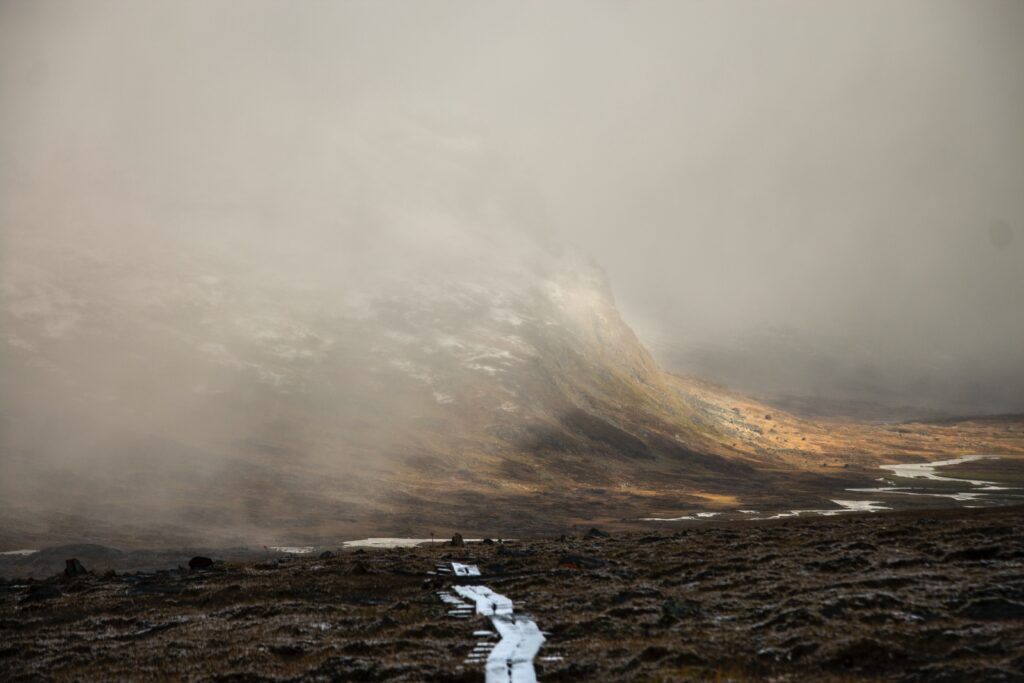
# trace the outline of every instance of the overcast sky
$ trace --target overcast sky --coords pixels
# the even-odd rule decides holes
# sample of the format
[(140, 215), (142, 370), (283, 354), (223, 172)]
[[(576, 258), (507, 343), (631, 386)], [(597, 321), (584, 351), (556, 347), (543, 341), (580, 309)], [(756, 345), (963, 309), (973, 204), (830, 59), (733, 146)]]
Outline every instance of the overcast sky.
[(875, 399), (962, 411), (1024, 411), (1024, 3), (987, 1), (571, 2), (61, 2), (2, 0), (0, 12), (0, 238), (28, 230), (85, 241), (156, 239), (169, 233), (280, 245), (300, 242), (355, 269), (367, 267), (360, 255), (378, 230), (413, 253), (460, 252), (452, 221), (488, 236), (515, 233), (585, 252), (606, 268), (626, 318), (670, 370), (710, 376), (747, 390)]

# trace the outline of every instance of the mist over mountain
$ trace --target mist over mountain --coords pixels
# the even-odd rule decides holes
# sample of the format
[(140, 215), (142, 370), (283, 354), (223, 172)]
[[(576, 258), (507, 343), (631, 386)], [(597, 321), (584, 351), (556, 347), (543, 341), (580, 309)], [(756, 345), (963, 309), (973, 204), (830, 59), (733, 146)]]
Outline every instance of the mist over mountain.
[(102, 536), (113, 525), (189, 538), (276, 538), (292, 526), (307, 534), (351, 522), (365, 529), (368, 515), (417, 508), (399, 498), (428, 492), (487, 496), (590, 485), (620, 485), (664, 457), (685, 460), (681, 472), (707, 486), (706, 476), (752, 473), (751, 468), (707, 454), (717, 428), (674, 388), (620, 317), (602, 270), (583, 258), (517, 244), (501, 250), (501, 266), (491, 265), (486, 248), (464, 268), (406, 273), (347, 287), (326, 273), (294, 271), (279, 263), (166, 242), (153, 252), (112, 253), (26, 240), (9, 243), (17, 266), (4, 270), (4, 339), (2, 476), (4, 514), (41, 531), (63, 534), (54, 518), (68, 517), (75, 532)]
[[(408, 9), (360, 3), (283, 8), (279, 3), (5, 3), (0, 10), (0, 219), (4, 230), (54, 231), (106, 251), (131, 238), (144, 243), (174, 232), (193, 240), (218, 239), (240, 253), (260, 249), (355, 281), (393, 270), (441, 268), (474, 258), (446, 228), (452, 220), (482, 233), (527, 232), (537, 241), (563, 243), (601, 263), (615, 284), (624, 314), (666, 366), (756, 391), (874, 400), (966, 413), (1020, 411), (1024, 288), (1024, 210), (1019, 189), (1024, 183), (1022, 9), (1018, 2), (893, 4), (879, 0), (854, 5), (647, 3), (642, 9), (587, 3), (493, 5), (449, 1)], [(423, 258), (390, 260), (396, 242)], [(367, 256), (363, 241), (384, 246)]]
[(818, 501), (821, 470), (889, 453), (980, 448), (967, 431), (895, 437), (883, 428), (827, 428), (696, 377), (756, 393), (861, 400), (946, 414), (1016, 411), (1024, 391), (1021, 178), (1021, 6), (992, 3), (964, 22), (967, 7), (877, 3), (852, 6), (652, 3), (644, 6), (439, 3), (401, 8), (373, 3), (256, 3), (5, 3), (0, 6), (0, 495), (4, 518), (26, 538), (292, 538), (468, 519), (509, 529), (547, 501), (552, 526), (614, 508), (618, 516), (746, 495)]

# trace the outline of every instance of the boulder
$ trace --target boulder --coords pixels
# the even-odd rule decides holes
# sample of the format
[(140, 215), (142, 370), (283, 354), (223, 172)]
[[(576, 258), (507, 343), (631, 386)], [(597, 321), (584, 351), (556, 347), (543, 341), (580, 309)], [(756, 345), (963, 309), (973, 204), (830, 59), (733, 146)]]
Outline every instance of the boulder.
[(194, 571), (210, 569), (215, 562), (210, 558), (202, 556), (196, 556), (189, 560), (189, 568)]
[(462, 535), (456, 532), (453, 536), (450, 542), (451, 546), (459, 547), (463, 547), (465, 543)]
[(683, 600), (671, 598), (662, 603), (662, 618), (666, 621), (677, 621), (685, 618), (698, 616), (701, 612), (700, 603), (690, 600)]
[(575, 569), (598, 569), (606, 566), (607, 562), (601, 559), (579, 555), (564, 555), (559, 560), (559, 566), (564, 568)]
[(66, 565), (64, 571), (65, 578), (73, 578), (79, 576), (83, 576), (88, 574), (88, 572), (79, 560), (75, 558), (65, 560)]

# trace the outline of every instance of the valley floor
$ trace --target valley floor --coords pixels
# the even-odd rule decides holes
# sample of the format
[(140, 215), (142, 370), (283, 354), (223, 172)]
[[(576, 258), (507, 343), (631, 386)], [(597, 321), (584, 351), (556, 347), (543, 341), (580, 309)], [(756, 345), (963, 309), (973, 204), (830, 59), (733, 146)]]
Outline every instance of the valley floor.
[[(0, 677), (4, 680), (230, 680), (483, 681), (477, 642), (492, 625), (484, 616), (456, 617), (440, 597), (457, 584), (483, 584), (514, 601), (516, 614), (530, 615), (547, 637), (534, 664), (540, 681), (861, 680), (928, 681), (1023, 681), (1024, 673), (1024, 506), (982, 509), (915, 510), (837, 517), (718, 523), (676, 530), (453, 546), (445, 543), (409, 548), (336, 551), (333, 557), (285, 556), (255, 562), (218, 564), (211, 570), (95, 575), (35, 582), (8, 580), (0, 584)], [(438, 562), (477, 564), (483, 576), (448, 577), (431, 574)]]

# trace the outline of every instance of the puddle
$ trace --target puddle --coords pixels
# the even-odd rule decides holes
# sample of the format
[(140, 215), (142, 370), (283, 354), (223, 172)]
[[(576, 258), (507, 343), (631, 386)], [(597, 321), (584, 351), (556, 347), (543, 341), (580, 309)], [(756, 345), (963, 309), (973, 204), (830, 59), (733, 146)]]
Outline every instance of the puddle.
[(883, 505), (880, 501), (860, 500), (832, 500), (832, 502), (843, 507), (843, 510), (834, 511), (834, 513), (838, 513), (850, 511), (864, 511), (871, 512), (892, 509)]
[[(342, 542), (342, 547), (391, 548), (398, 548), (413, 547), (425, 544), (436, 543), (447, 543), (448, 541), (442, 538), (433, 539), (427, 538), (398, 538), (376, 537), (366, 539), (347, 541)], [(465, 539), (465, 542), (480, 542), (484, 539)]]
[[(920, 486), (900, 485), (890, 479), (880, 479), (888, 486), (869, 488), (852, 488), (847, 490), (851, 492), (882, 494), (904, 496), (918, 496), (946, 498), (960, 502), (972, 502), (985, 501), (999, 503), (1000, 499), (1009, 499), (1020, 498), (1020, 495), (1001, 492), (1018, 490), (1011, 487), (1003, 486), (991, 481), (968, 479), (940, 474), (939, 468), (961, 463), (1001, 457), (994, 455), (967, 455), (955, 458), (925, 463), (893, 464), (883, 465), (879, 468), (892, 472), (895, 479), (912, 480), (925, 480)], [(950, 491), (949, 484), (961, 484), (970, 489), (965, 491)], [(945, 484), (936, 488), (929, 488), (930, 481)]]
[(312, 546), (269, 546), (269, 549), (279, 552), (291, 554), (306, 554), (314, 552), (315, 548)]
[(942, 481), (958, 481), (968, 483), (976, 486), (995, 485), (994, 482), (964, 479), (939, 474), (936, 468), (984, 459), (996, 458), (1000, 456), (988, 455), (967, 455), (951, 459), (921, 463), (899, 464), (879, 465), (880, 469), (891, 471), (898, 477), (910, 479), (926, 479)]
[(728, 519), (754, 520), (761, 519), (778, 519), (813, 514), (823, 516), (831, 516), (851, 512), (874, 512), (891, 509), (883, 505), (882, 501), (858, 500), (831, 500), (840, 507), (833, 509), (804, 509), (784, 511), (773, 514), (764, 513), (754, 510), (737, 510), (725, 512), (698, 512), (693, 514), (667, 518), (653, 517), (641, 518), (642, 521), (660, 521), (664, 522), (685, 521), (697, 521), (709, 519), (718, 516)]
[(36, 549), (20, 549), (22, 550), (1, 551), (0, 555), (9, 556), (28, 556), (40, 552)]
[[(496, 632), (479, 630), (473, 632), (474, 636), (480, 639), (466, 659), (466, 663), (484, 663), (485, 683), (536, 683), (537, 679), (533, 661), (546, 639), (536, 624), (530, 617), (514, 614), (513, 601), (484, 585), (455, 585), (450, 592), (443, 591), (438, 593), (441, 600), (450, 607), (448, 614), (458, 618), (467, 618), (473, 615), (487, 616)], [(466, 573), (454, 575), (479, 576), (480, 572), (476, 565), (463, 565), (449, 562), (453, 575), (458, 565)], [(500, 640), (494, 642), (496, 634)]]
[[(881, 494), (885, 496), (921, 496), (950, 499), (959, 503), (1016, 504), (1023, 498), (1019, 488), (1004, 486), (992, 481), (968, 479), (943, 475), (938, 469), (951, 465), (985, 459), (1003, 457), (996, 455), (968, 455), (954, 458), (923, 463), (889, 464), (878, 466), (891, 475), (877, 479), (886, 486), (866, 488), (847, 488), (847, 492), (861, 494)], [(693, 512), (673, 517), (644, 517), (640, 521), (672, 522), (687, 521), (700, 521), (716, 518), (727, 520), (742, 520), (781, 519), (807, 515), (832, 516), (854, 512), (875, 512), (900, 508), (888, 497), (885, 501), (837, 499), (831, 500), (839, 507), (832, 509), (799, 509), (763, 513), (756, 510), (742, 509), (713, 512)], [(917, 486), (906, 480), (918, 480), (922, 483)], [(962, 507), (982, 507), (982, 505), (965, 505)], [(898, 485), (896, 480), (902, 480)]]
[(767, 519), (776, 519), (792, 517), (798, 517), (805, 514), (812, 514), (822, 516), (832, 516), (845, 513), (856, 512), (877, 512), (892, 509), (882, 505), (880, 501), (842, 500), (831, 500), (841, 508), (836, 509), (816, 509), (796, 510), (784, 511), (764, 518)]

